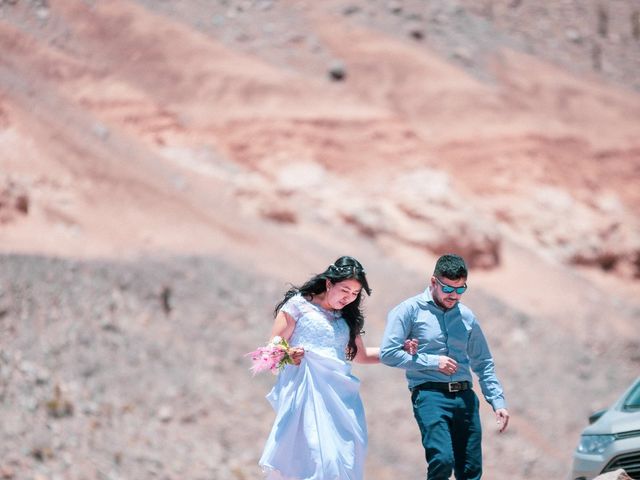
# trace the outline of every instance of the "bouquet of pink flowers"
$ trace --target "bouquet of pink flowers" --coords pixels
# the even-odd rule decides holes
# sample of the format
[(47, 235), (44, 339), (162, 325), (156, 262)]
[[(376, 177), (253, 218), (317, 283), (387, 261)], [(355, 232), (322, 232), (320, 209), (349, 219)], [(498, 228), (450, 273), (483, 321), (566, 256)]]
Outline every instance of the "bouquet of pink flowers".
[(283, 338), (275, 335), (267, 345), (246, 354), (246, 356), (251, 356), (253, 364), (251, 370), (254, 375), (261, 372), (269, 370), (276, 375), (283, 369), (285, 365), (294, 363), (290, 355), (290, 348), (288, 342)]

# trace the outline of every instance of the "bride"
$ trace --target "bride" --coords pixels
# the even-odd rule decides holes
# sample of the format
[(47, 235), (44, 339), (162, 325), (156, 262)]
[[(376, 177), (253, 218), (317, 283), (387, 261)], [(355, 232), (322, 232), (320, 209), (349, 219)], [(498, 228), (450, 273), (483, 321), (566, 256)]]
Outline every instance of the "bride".
[[(269, 480), (361, 480), (367, 445), (367, 431), (364, 411), (359, 392), (359, 380), (351, 374), (351, 361), (362, 363), (379, 363), (379, 348), (365, 348), (362, 338), (364, 320), (360, 307), (362, 292), (371, 293), (362, 265), (354, 257), (344, 256), (339, 258), (322, 273), (313, 277), (299, 288), (291, 288), (277, 306), (271, 336), (281, 336), (291, 345), (290, 355), (295, 365), (285, 366), (267, 398), (276, 412), (276, 417), (259, 463)], [(416, 342), (407, 340), (404, 348), (413, 355), (417, 347)]]

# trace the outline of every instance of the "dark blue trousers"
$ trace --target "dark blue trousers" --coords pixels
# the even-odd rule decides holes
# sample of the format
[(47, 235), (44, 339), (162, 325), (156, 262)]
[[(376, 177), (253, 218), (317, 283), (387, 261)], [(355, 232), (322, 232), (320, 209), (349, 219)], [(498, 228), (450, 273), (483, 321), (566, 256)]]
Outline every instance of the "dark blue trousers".
[(412, 399), (414, 415), (419, 426), (428, 466), (427, 480), (448, 480), (453, 470), (456, 480), (479, 480), (482, 475), (481, 428), (479, 413), (479, 401), (472, 389), (453, 393), (429, 390), (413, 390)]

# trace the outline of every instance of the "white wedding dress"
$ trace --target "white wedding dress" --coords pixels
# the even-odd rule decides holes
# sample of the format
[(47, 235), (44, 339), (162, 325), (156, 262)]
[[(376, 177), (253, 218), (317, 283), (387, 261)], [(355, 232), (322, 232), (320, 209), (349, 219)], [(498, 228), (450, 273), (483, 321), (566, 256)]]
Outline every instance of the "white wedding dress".
[(282, 310), (290, 314), (296, 321), (296, 327), (289, 342), (291, 346), (304, 346), (305, 354), (300, 366), (287, 365), (279, 375), (276, 384), (267, 397), (276, 412), (276, 418), (259, 463), (269, 480), (361, 480), (367, 445), (367, 433), (364, 411), (359, 392), (360, 381), (351, 374), (351, 364), (345, 360), (345, 350), (349, 336), (349, 329), (343, 318), (308, 301), (298, 294), (287, 301)]

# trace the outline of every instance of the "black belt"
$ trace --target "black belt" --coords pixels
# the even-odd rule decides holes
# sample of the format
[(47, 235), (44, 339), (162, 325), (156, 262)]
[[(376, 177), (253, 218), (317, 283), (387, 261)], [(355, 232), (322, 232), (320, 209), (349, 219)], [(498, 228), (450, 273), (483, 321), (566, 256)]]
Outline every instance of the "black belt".
[(471, 389), (471, 383), (467, 381), (462, 381), (458, 382), (426, 382), (418, 385), (412, 388), (412, 391), (417, 390), (433, 390), (447, 392), (452, 393)]

